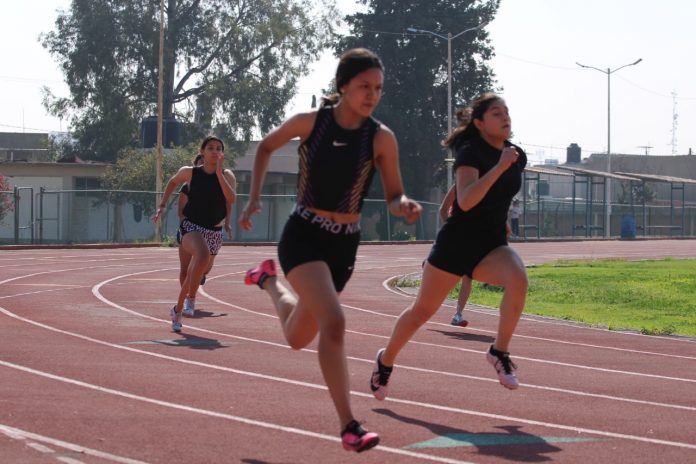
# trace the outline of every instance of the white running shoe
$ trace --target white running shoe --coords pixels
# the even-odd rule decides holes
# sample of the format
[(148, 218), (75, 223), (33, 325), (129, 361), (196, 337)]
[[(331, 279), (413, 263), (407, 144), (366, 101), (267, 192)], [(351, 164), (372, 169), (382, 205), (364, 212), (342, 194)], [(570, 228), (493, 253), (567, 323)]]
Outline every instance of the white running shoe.
[(195, 299), (193, 298), (186, 297), (184, 301), (183, 311), (183, 315), (189, 317), (193, 317), (195, 313)]
[(391, 367), (384, 366), (381, 362), (381, 357), (385, 349), (380, 349), (377, 353), (375, 361), (375, 366), (370, 381), (370, 387), (374, 397), (379, 401), (383, 401), (388, 395), (388, 384), (390, 376), (393, 370), (393, 366)]
[(172, 330), (177, 333), (181, 332), (182, 328), (182, 314), (176, 312), (176, 304), (170, 311), (170, 315), (172, 322)]
[(517, 368), (510, 358), (509, 353), (495, 350), (492, 344), (486, 354), (486, 358), (489, 363), (495, 367), (498, 376), (500, 384), (509, 389), (513, 390), (519, 388), (519, 382), (514, 372)]
[(456, 312), (453, 317), (452, 316), (451, 325), (455, 326), (464, 327), (468, 326), (468, 322), (464, 317), (462, 313)]

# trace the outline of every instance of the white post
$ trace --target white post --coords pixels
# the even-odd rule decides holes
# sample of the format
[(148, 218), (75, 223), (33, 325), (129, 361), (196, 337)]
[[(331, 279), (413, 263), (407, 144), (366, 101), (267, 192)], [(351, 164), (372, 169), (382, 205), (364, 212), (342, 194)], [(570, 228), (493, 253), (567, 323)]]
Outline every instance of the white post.
[[(611, 134), (610, 89), (610, 79), (611, 73), (610, 68), (607, 68), (607, 84), (608, 88), (607, 93), (608, 98), (607, 107), (607, 173), (611, 173)], [(611, 238), (611, 228), (610, 224), (611, 216), (611, 179), (607, 175), (605, 188), (607, 200), (605, 223), (605, 238)]]

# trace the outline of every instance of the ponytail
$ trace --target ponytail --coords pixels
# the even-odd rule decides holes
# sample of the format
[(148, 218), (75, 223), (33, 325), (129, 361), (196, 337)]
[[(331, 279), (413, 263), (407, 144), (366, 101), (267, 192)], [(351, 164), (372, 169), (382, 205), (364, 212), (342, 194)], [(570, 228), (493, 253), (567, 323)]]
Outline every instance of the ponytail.
[(322, 96), (321, 99), (320, 108), (322, 108), (326, 106), (332, 106), (337, 104), (340, 98), (340, 94), (338, 93), (333, 93), (333, 94), (326, 96)]
[(477, 137), (480, 137), (480, 133), (473, 121), (476, 119), (482, 120), (485, 113), (494, 102), (502, 99), (496, 93), (488, 92), (480, 96), (469, 106), (456, 112), (456, 118), (460, 124), (443, 140), (442, 145), (451, 149), (456, 149), (464, 143)]

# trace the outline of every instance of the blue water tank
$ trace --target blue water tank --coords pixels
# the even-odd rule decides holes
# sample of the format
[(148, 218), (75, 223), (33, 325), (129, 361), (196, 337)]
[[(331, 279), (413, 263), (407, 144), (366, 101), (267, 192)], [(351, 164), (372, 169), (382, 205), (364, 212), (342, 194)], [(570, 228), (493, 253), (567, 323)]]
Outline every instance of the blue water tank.
[[(167, 117), (163, 119), (163, 130), (162, 139), (164, 148), (172, 148), (181, 145), (181, 130), (180, 123), (173, 117)], [(141, 136), (142, 148), (152, 148), (156, 147), (157, 139), (157, 116), (150, 116), (143, 119), (141, 123)]]

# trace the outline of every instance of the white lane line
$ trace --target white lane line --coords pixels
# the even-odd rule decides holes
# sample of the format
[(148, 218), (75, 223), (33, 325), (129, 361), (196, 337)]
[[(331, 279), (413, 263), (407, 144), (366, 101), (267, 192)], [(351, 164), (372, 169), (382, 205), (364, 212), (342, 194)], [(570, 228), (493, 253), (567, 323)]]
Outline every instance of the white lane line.
[[(696, 360), (695, 356), (686, 356), (619, 348), (609, 346), (586, 344), (555, 339), (551, 339), (531, 336), (515, 333), (515, 338), (522, 338), (545, 341), (555, 343), (627, 352), (685, 359)], [(554, 325), (584, 330), (598, 331), (606, 334), (623, 336), (648, 337), (643, 334), (621, 331), (614, 331), (606, 329), (584, 326), (580, 324), (571, 324), (560, 321), (546, 321), (535, 318), (525, 318), (524, 313), (522, 317), (526, 322)], [(392, 288), (387, 284), (392, 280), (401, 276), (395, 276), (387, 279), (382, 282), (382, 287), (391, 293), (413, 300), (415, 296)], [(680, 338), (670, 338), (650, 335), (649, 339), (654, 340), (658, 339), (672, 342), (691, 343), (695, 343), (693, 340)], [(494, 334), (497, 332), (493, 331), (468, 327), (467, 330), (477, 332)], [(493, 317), (498, 317), (498, 314), (484, 311), (478, 311), (472, 308), (471, 311), (481, 314)], [(363, 310), (378, 315), (394, 318), (399, 316)], [(427, 323), (449, 327), (451, 325), (431, 321)], [(441, 306), (455, 308), (455, 306), (446, 303)]]
[[(79, 445), (48, 437), (19, 429), (2, 424), (0, 424), (0, 431), (12, 438), (21, 437), (20, 439), (28, 439), (49, 444), (58, 447), (72, 451), (104, 459), (115, 462), (126, 464), (147, 464), (145, 462), (119, 456), (85, 447)], [(54, 451), (49, 448), (43, 447), (51, 452)], [(21, 366), (22, 370), (26, 369)], [(7, 367), (15, 367), (11, 365)]]
[(4, 299), (20, 297), (53, 292), (76, 289), (85, 288), (89, 286), (79, 286), (74, 286), (59, 288), (55, 288), (44, 290), (40, 290), (32, 292), (28, 292), (16, 294), (0, 296), (0, 300)]
[[(515, 355), (512, 357), (516, 359), (539, 363), (579, 369), (635, 376), (658, 379), (691, 383), (696, 383), (696, 379), (692, 379), (680, 377), (675, 377), (631, 371), (627, 371), (583, 365), (553, 361), (543, 359), (526, 357)], [(483, 353), (479, 350), (470, 349), (458, 347), (450, 345), (444, 345), (426, 342), (412, 340), (408, 343), (420, 345), (478, 354)], [(347, 330), (347, 332), (377, 338), (390, 339), (386, 336)], [(344, 305), (353, 309), (361, 309), (352, 306)]]
[[(664, 380), (671, 380), (692, 383), (696, 383), (696, 379), (690, 379), (678, 377), (674, 377), (611, 369), (559, 362), (535, 358), (517, 356), (513, 356), (517, 359), (541, 363), (581, 369), (653, 378)], [(217, 303), (247, 312), (267, 317), (277, 318), (276, 316), (255, 311), (232, 304), (219, 299), (209, 294), (200, 286), (198, 291), (204, 296)], [(480, 350), (475, 350), (456, 347), (449, 345), (443, 345), (411, 340), (409, 343), (473, 353), (480, 353)], [(341, 304), (344, 307), (369, 314), (396, 319), (398, 316), (379, 312), (345, 304)], [(349, 330), (346, 330), (346, 332), (369, 337), (388, 339), (388, 336), (379, 335)], [(549, 339), (545, 339), (537, 337), (530, 337), (516, 334), (515, 337), (528, 338), (552, 342), (564, 343), (565, 342)], [(658, 353), (646, 352), (637, 352), (641, 354), (651, 354), (670, 357), (683, 358), (682, 356), (670, 355)], [(602, 349), (611, 349), (611, 347), (606, 347), (597, 345), (575, 344), (588, 347)], [(451, 327), (447, 324), (429, 321), (427, 324), (440, 326)], [(481, 329), (477, 329), (480, 332), (495, 334), (495, 332)], [(686, 357), (686, 358), (696, 360), (696, 358)], [(627, 351), (636, 352), (631, 350), (624, 350)], [(573, 345), (576, 343), (568, 343)]]
[[(590, 397), (646, 405), (676, 409), (693, 410), (694, 408), (687, 406), (612, 396), (532, 384), (524, 384), (526, 388), (538, 389), (586, 397)], [(187, 325), (188, 328), (209, 334), (218, 335), (234, 339), (273, 346), (278, 348), (289, 349), (287, 345), (256, 339), (242, 337), (220, 332), (197, 328)], [(493, 379), (441, 371), (430, 370), (404, 365), (399, 365), (400, 368), (462, 378), (495, 383)], [(95, 287), (92, 292), (99, 299), (108, 305), (136, 316), (158, 322), (164, 322), (161, 319), (145, 315), (116, 304), (103, 297)], [(228, 303), (213, 297), (202, 291), (205, 296), (220, 304), (253, 314), (276, 319), (276, 316), (252, 310)], [(120, 276), (102, 282), (99, 286), (118, 279), (147, 273), (164, 271), (169, 269), (158, 269)], [(468, 350), (447, 345), (432, 345), (443, 349), (468, 351), (479, 353), (475, 350)], [(348, 332), (361, 335), (385, 339), (389, 337), (353, 331)], [(373, 360), (351, 357), (347, 358), (352, 360), (371, 364)], [(424, 342), (413, 341), (411, 343), (431, 345)], [(233, 272), (225, 275), (241, 274), (243, 272)], [(317, 353), (313, 350), (303, 350), (310, 353)]]
[[(691, 379), (679, 377), (674, 377), (636, 372), (588, 366), (520, 356), (513, 356), (517, 359), (545, 364), (556, 365), (566, 367), (635, 376), (692, 383), (696, 383), (696, 379)], [(199, 291), (202, 295), (219, 304), (231, 307), (242, 311), (260, 315), (265, 317), (278, 318), (276, 316), (247, 309), (224, 301), (212, 296), (199, 287)], [(451, 350), (480, 354), (482, 351), (457, 347), (450, 345), (444, 345), (412, 340), (408, 343)], [(399, 317), (394, 315), (390, 315), (346, 304), (342, 304), (342, 306), (348, 308), (375, 315), (393, 318)], [(350, 330), (346, 330), (346, 332), (369, 337), (384, 339), (388, 339), (388, 336), (374, 334)], [(449, 325), (435, 322), (430, 322), (427, 324), (435, 324), (449, 327)], [(496, 332), (480, 330), (482, 332), (488, 332), (494, 334)], [(602, 348), (599, 345), (595, 348)], [(125, 309), (120, 306), (119, 309)]]
[(115, 264), (100, 266), (78, 267), (74, 268), (60, 269), (55, 269), (48, 271), (44, 271), (27, 274), (10, 278), (0, 281), (0, 285), (15, 281), (17, 280), (49, 274), (69, 272), (98, 269), (106, 269), (124, 267), (132, 267), (132, 263), (127, 264)]
[[(93, 390), (112, 395), (165, 407), (222, 419), (292, 434), (334, 442), (341, 442), (340, 438), (334, 436), (282, 425), (214, 411), (193, 407), (129, 393), (122, 391), (84, 382), (74, 379), (60, 376), (46, 372), (0, 360), (0, 365), (53, 380)], [(371, 453), (383, 452), (449, 464), (472, 464), (466, 461), (446, 458), (379, 445)], [(142, 461), (125, 460), (115, 462), (140, 463)], [(6, 426), (0, 425), (0, 430)], [(12, 429), (15, 433), (18, 429)]]
[(64, 463), (69, 464), (84, 464), (83, 462), (72, 458), (63, 456), (61, 456), (54, 458), (57, 460)]
[[(620, 397), (609, 395), (592, 393), (580, 391), (533, 384), (524, 383), (523, 387), (573, 395), (625, 402), (644, 405), (691, 411), (696, 411), (696, 407), (675, 404), (633, 399), (625, 397)], [(491, 378), (423, 368), (412, 366), (397, 364), (398, 369), (410, 370), (420, 372), (486, 382), (497, 384), (498, 380)], [(238, 310), (276, 319), (278, 317), (255, 311), (222, 301), (205, 293), (205, 296), (215, 302)], [(436, 347), (451, 350), (464, 351), (482, 355), (481, 351), (460, 348), (449, 345), (440, 345), (416, 341), (411, 341), (410, 343)], [(378, 338), (386, 340), (390, 337), (349, 330), (345, 331), (359, 335)], [(210, 334), (236, 338), (234, 335), (195, 328), (189, 326), (190, 328)], [(347, 359), (358, 362), (373, 364), (375, 360), (347, 356)], [(316, 354), (317, 350), (302, 349), (306, 352)], [(259, 340), (254, 340), (255, 342), (270, 343)], [(286, 345), (274, 345), (286, 348)]]
[[(387, 401), (454, 413), (500, 420), (511, 421), (554, 429), (566, 430), (578, 433), (584, 433), (647, 443), (666, 445), (681, 448), (696, 449), (696, 444), (685, 443), (586, 428), (489, 413), (409, 400), (390, 397)], [(299, 381), (222, 366), (216, 365), (145, 351), (130, 347), (118, 345), (79, 334), (70, 332), (30, 320), (14, 314), (4, 308), (0, 307), (0, 312), (9, 316), (48, 330), (77, 338), (101, 345), (166, 360), (255, 378), (320, 390), (327, 390), (326, 386), (303, 381)], [(29, 372), (33, 369), (13, 364), (0, 359), (0, 364)], [(351, 395), (359, 397), (372, 399), (372, 395), (360, 392), (350, 391)], [(70, 383), (81, 384), (82, 382), (75, 380), (67, 379)], [(175, 404), (172, 406), (189, 410), (188, 407)], [(327, 435), (327, 439), (338, 441), (338, 439)], [(58, 377), (48, 373), (44, 376)], [(314, 434), (312, 431), (305, 434)]]
[(32, 443), (30, 442), (25, 445), (37, 451), (47, 454), (54, 453), (54, 450), (39, 443)]
[(21, 286), (42, 287), (78, 287), (79, 285), (64, 284), (42, 283), (17, 283), (12, 285)]
[[(603, 395), (531, 384), (525, 384), (525, 387), (560, 392), (582, 396), (587, 396), (661, 407), (690, 410), (695, 409), (689, 406), (677, 405), (632, 399), (607, 395)], [(571, 364), (561, 363), (533, 358), (517, 357), (515, 358), (536, 362), (597, 371), (647, 377), (662, 380), (671, 380), (696, 383), (696, 380), (616, 370)], [(160, 319), (139, 313), (119, 305), (105, 298), (99, 291), (102, 286), (116, 280), (150, 272), (159, 272), (163, 269), (151, 271), (145, 271), (112, 278), (97, 284), (93, 289), (93, 294), (104, 303), (125, 312), (155, 321), (163, 321)], [(237, 336), (221, 332), (198, 328), (187, 325), (186, 327), (208, 334), (223, 336), (235, 339), (270, 345), (278, 347), (287, 348), (288, 346), (266, 341)], [(277, 318), (276, 316), (256, 311), (226, 302), (210, 295), (201, 288), (201, 293), (208, 298), (217, 303), (249, 313), (266, 317)], [(452, 373), (399, 365), (400, 368), (445, 375), (454, 376), (495, 383), (495, 379), (491, 379)], [(451, 350), (462, 351), (480, 354), (480, 351), (445, 345), (432, 344), (427, 342), (411, 341), (411, 343)], [(349, 330), (347, 332), (359, 335), (384, 339), (390, 337)], [(348, 356), (348, 359), (372, 364), (375, 361)], [(384, 314), (347, 305), (344, 306), (380, 315)], [(307, 352), (316, 353), (315, 350), (303, 349)]]

